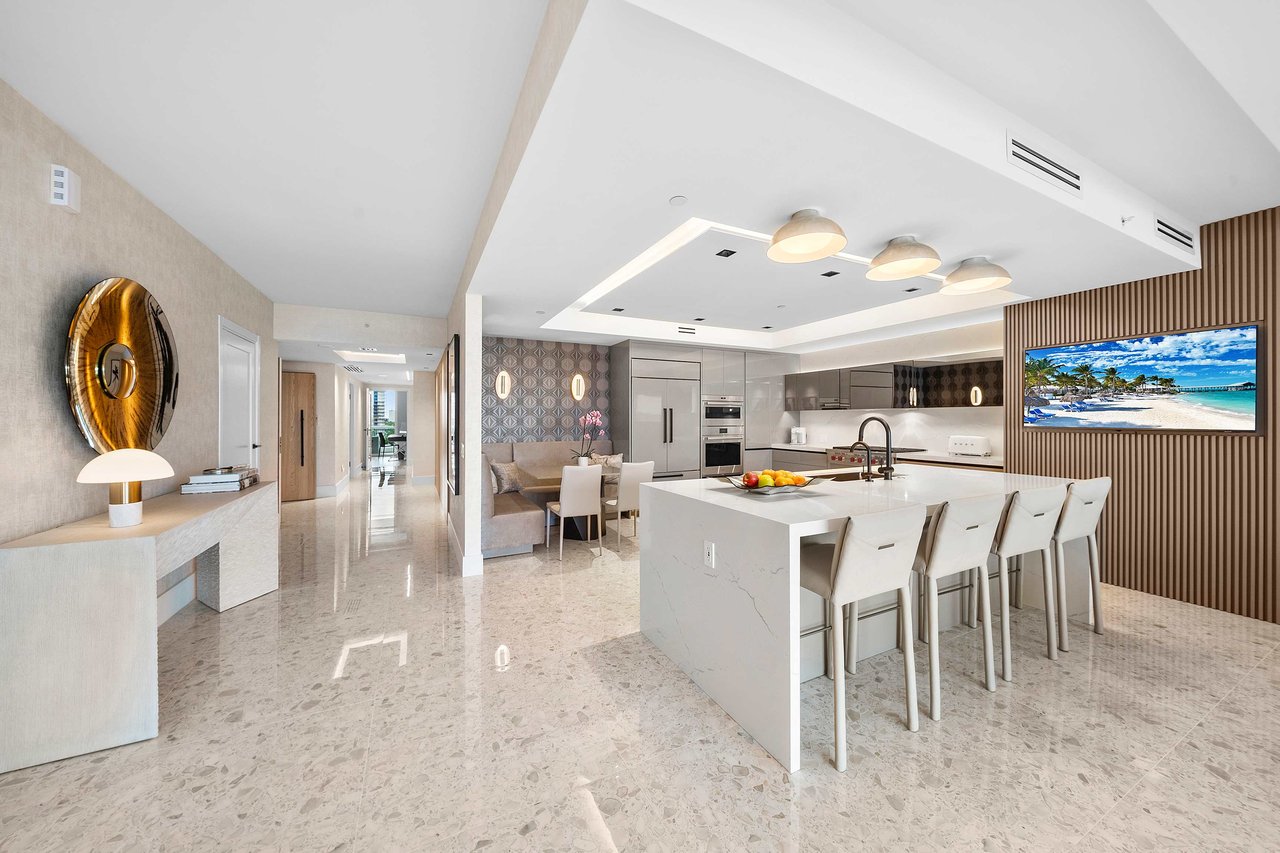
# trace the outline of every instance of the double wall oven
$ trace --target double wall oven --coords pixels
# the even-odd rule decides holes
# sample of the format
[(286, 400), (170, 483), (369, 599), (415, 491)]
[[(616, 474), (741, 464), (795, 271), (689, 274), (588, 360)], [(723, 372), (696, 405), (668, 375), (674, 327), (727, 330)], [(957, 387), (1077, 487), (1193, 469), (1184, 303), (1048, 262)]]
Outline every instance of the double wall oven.
[(704, 396), (702, 400), (702, 446), (701, 475), (707, 477), (737, 475), (743, 473), (743, 459), (745, 436), (745, 429), (743, 407), (745, 398), (730, 396)]

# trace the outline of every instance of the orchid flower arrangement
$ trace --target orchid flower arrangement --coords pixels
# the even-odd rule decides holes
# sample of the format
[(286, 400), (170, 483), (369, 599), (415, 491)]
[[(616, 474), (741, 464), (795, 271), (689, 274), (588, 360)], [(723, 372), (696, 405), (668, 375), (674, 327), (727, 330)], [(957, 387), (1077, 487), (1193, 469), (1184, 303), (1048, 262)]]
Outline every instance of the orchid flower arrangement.
[[(574, 453), (574, 457), (589, 457), (592, 452), (594, 440), (607, 438), (603, 426), (603, 417), (601, 412), (597, 410), (592, 410), (578, 419), (579, 426), (582, 430), (582, 441), (579, 450)], [(597, 431), (594, 436), (592, 431)]]

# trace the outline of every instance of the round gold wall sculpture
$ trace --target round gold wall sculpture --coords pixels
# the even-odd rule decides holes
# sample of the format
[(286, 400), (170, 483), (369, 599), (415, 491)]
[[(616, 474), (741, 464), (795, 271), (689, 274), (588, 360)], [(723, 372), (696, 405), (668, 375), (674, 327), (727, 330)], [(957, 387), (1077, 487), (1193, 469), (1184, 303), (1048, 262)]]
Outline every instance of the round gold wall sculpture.
[(167, 318), (154, 297), (138, 282), (125, 278), (110, 278), (96, 284), (82, 299), (69, 329), (65, 366), (65, 374), (70, 405), (79, 426), (92, 448), (102, 453), (125, 448), (154, 449), (163, 436), (173, 416), (178, 384), (178, 362), (173, 336)]

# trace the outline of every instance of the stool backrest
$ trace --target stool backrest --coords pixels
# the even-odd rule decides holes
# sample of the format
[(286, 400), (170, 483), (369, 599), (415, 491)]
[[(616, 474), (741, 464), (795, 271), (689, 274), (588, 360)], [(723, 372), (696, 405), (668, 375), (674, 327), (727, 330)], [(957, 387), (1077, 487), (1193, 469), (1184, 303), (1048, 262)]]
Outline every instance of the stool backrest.
[(620, 511), (630, 511), (639, 509), (640, 485), (652, 481), (655, 465), (654, 461), (644, 462), (622, 463), (618, 486), (617, 505), (616, 509)]
[(1004, 510), (1006, 496), (1002, 494), (960, 499), (944, 503), (932, 517), (921, 554), (925, 564), (925, 574), (932, 577), (942, 577), (961, 571), (985, 566), (994, 543), (996, 530)]
[(1056, 486), (1022, 490), (1014, 493), (1008, 500), (996, 537), (995, 554), (1007, 557), (1048, 549), (1052, 542), (1067, 495), (1067, 485), (1061, 484)]
[(924, 505), (912, 505), (897, 509), (849, 518), (838, 539), (832, 569), (832, 600), (841, 603), (860, 600), (869, 596), (901, 588), (908, 583), (918, 546), (923, 534), (926, 512)]
[(570, 518), (580, 516), (599, 514), (601, 505), (602, 465), (563, 467), (560, 494), (561, 516)]
[(1112, 482), (1110, 477), (1101, 477), (1093, 479), (1073, 482), (1068, 486), (1066, 500), (1057, 527), (1055, 538), (1061, 542), (1069, 541), (1091, 535), (1096, 531)]

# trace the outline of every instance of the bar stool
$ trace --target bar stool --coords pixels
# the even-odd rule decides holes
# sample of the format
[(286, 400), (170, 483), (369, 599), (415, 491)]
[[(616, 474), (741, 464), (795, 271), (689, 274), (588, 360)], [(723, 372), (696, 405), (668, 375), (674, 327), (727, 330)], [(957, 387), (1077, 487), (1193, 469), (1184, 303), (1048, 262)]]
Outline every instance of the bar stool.
[(624, 512), (630, 513), (633, 521), (633, 535), (638, 535), (638, 528), (635, 514), (639, 509), (640, 484), (652, 481), (655, 463), (651, 461), (630, 463), (623, 462), (621, 465), (617, 496), (603, 500), (603, 508), (616, 510), (617, 544), (620, 549), (622, 519)]
[(1059, 645), (1062, 651), (1068, 651), (1068, 611), (1065, 580), (1065, 566), (1064, 543), (1082, 538), (1087, 540), (1090, 572), (1091, 606), (1095, 633), (1103, 634), (1103, 620), (1100, 596), (1100, 557), (1097, 536), (1097, 529), (1112, 483), (1111, 478), (1105, 476), (1088, 480), (1073, 482), (1068, 486), (1065, 503), (1052, 541), (1056, 558), (1056, 585), (1057, 589)]
[(920, 541), (926, 513), (924, 505), (908, 505), (899, 509), (849, 518), (835, 543), (810, 543), (801, 546), (800, 582), (802, 587), (821, 596), (826, 603), (829, 630), (828, 643), (833, 660), (835, 702), (834, 720), (835, 766), (840, 773), (846, 771), (845, 659), (843, 608), (845, 604), (896, 590), (898, 594), (898, 610), (904, 628), (902, 644), (908, 730), (918, 732), (918, 720), (913, 641), (911, 637), (911, 609), (910, 588), (913, 559)]
[(549, 549), (549, 529), (552, 512), (560, 517), (560, 530), (559, 559), (563, 561), (563, 551), (565, 519), (576, 517), (587, 517), (588, 542), (589, 538), (590, 517), (596, 517), (599, 542), (599, 555), (603, 557), (603, 514), (601, 502), (602, 474), (603, 469), (601, 465), (581, 466), (563, 466), (559, 501), (548, 502), (545, 544)]
[[(1017, 491), (1009, 497), (998, 529), (992, 553), (998, 561), (998, 569), (1001, 621), (1001, 679), (1012, 682), (1012, 663), (1010, 625), (1010, 561), (1025, 554), (1037, 552), (1041, 555), (1044, 575), (1047, 651), (1048, 658), (1056, 660), (1058, 656), (1052, 551), (1053, 537), (1068, 493), (1065, 485)], [(984, 568), (977, 571), (987, 584), (990, 579)]]
[[(1004, 495), (991, 495), (956, 500), (942, 504), (931, 519), (915, 560), (914, 571), (920, 575), (926, 584), (926, 617), (928, 624), (930, 687), (930, 718), (936, 721), (941, 719), (939, 630), (938, 625), (938, 580), (958, 573), (970, 578), (972, 569), (984, 570), (1005, 505)], [(992, 692), (996, 689), (993, 657), (989, 584), (979, 584), (983, 638), (986, 688)]]

